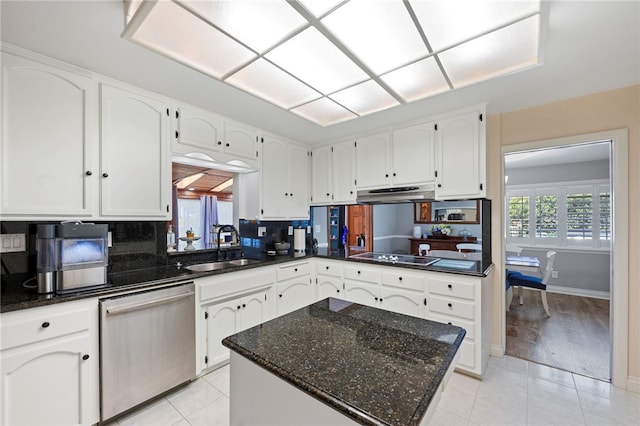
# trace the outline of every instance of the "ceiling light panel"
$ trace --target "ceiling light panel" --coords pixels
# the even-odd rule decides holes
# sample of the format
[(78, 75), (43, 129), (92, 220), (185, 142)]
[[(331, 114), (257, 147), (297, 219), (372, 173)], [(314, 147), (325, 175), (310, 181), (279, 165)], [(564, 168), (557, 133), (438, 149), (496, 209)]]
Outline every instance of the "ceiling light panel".
[(454, 87), (459, 87), (533, 66), (538, 63), (538, 42), (539, 14), (523, 21), (463, 44), (438, 55)]
[(422, 60), (389, 73), (381, 76), (381, 78), (388, 86), (402, 97), (405, 101), (410, 102), (440, 93), (449, 90), (449, 86), (435, 60), (432, 56)]
[[(170, 1), (161, 1), (155, 3), (145, 20), (141, 23), (139, 27), (129, 38), (134, 41), (196, 69), (219, 79), (228, 72), (250, 61), (256, 55), (200, 19), (195, 18), (192, 14), (181, 7)], [(137, 25), (134, 18), (129, 25)]]
[(345, 0), (299, 0), (298, 3), (302, 4), (311, 14), (318, 18), (327, 12), (340, 4), (345, 2)]
[(368, 0), (352, 0), (322, 19), (321, 23), (332, 33), (371, 70), (377, 75), (406, 64), (420, 58), (429, 53), (416, 28), (406, 8), (401, 0), (374, 1)]
[(317, 100), (293, 109), (291, 111), (301, 116), (322, 126), (327, 126), (352, 119), (357, 118), (357, 115), (351, 112), (327, 98), (322, 98)]
[(297, 80), (264, 59), (258, 59), (231, 76), (225, 81), (248, 92), (267, 100), (285, 109), (300, 105), (321, 97), (321, 94)]
[(540, 12), (540, 2), (536, 0), (525, 1), (461, 0), (435, 0), (431, 1), (410, 1), (416, 15), (433, 50), (438, 51), (506, 24), (530, 14)]
[(283, 0), (258, 0), (224, 1), (181, 0), (179, 1), (257, 52), (262, 53), (280, 42), (295, 31), (309, 23)]
[(292, 38), (265, 55), (266, 58), (281, 67), (324, 94), (330, 93), (368, 79), (368, 75), (318, 31), (314, 28), (309, 28)]
[(372, 79), (365, 82), (333, 94), (329, 97), (349, 109), (360, 115), (364, 115), (392, 107), (400, 103)]

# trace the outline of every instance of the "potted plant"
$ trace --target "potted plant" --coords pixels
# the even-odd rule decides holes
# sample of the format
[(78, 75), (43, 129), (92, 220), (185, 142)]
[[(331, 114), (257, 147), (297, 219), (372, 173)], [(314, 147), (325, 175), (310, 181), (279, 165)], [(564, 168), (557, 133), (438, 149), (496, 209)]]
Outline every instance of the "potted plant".
[(433, 236), (437, 238), (447, 238), (452, 233), (452, 229), (450, 225), (442, 224), (435, 224), (430, 227)]

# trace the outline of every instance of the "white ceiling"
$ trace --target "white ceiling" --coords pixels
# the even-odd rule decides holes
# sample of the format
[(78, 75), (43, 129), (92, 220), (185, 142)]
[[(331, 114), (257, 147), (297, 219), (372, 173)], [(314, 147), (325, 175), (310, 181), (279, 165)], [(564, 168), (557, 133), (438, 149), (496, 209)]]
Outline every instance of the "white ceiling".
[(549, 21), (542, 65), (517, 73), (466, 87), (343, 123), (323, 128), (260, 99), (134, 44), (121, 38), (124, 27), (124, 7), (122, 1), (21, 1), (1, 0), (0, 5), (0, 33), (2, 41), (52, 57), (218, 113), (227, 117), (312, 145), (459, 108), (487, 101), (489, 114), (513, 111), (541, 104), (617, 88), (640, 84), (640, 1), (551, 1), (549, 5)]

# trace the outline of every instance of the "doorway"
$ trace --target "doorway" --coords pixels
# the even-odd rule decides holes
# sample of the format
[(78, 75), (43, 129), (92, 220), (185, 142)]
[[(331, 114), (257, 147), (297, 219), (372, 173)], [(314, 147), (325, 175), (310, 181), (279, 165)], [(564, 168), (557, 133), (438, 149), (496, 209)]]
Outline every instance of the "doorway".
[[(561, 211), (559, 215), (564, 215), (564, 228), (544, 235), (541, 231), (545, 231), (542, 222), (529, 221), (530, 229), (521, 242), (524, 250), (531, 250), (530, 254), (540, 253), (553, 248), (570, 253), (573, 245), (576, 251), (610, 251), (608, 276), (611, 314), (608, 319), (609, 337), (606, 346), (609, 358), (599, 362), (605, 363), (606, 377), (597, 377), (606, 380), (610, 378), (614, 385), (626, 388), (628, 347), (627, 335), (628, 325), (628, 309), (624, 301), (628, 292), (628, 259), (627, 250), (628, 206), (626, 201), (628, 188), (627, 161), (627, 133), (626, 129), (511, 146), (503, 148), (503, 156), (527, 153), (541, 154), (546, 151), (581, 145), (587, 145), (597, 142), (610, 144), (610, 154), (608, 158), (610, 174), (610, 235), (594, 248), (585, 248), (588, 238), (578, 238), (571, 234), (572, 228), (567, 225), (570, 214)], [(513, 183), (508, 166), (503, 161), (503, 177), (505, 182), (503, 187), (504, 203), (503, 211), (505, 246), (514, 242), (509, 216), (509, 183)], [(526, 309), (535, 304), (541, 305), (539, 292), (531, 290), (523, 305)], [(505, 306), (503, 328), (504, 349), (508, 347), (508, 314)], [(557, 310), (555, 316), (552, 305), (551, 319), (556, 319), (562, 316), (560, 312), (568, 301), (555, 301)], [(538, 185), (533, 185), (533, 190), (528, 196), (547, 195), (544, 190), (537, 192)], [(591, 237), (600, 237), (600, 223), (597, 223), (594, 233)], [(558, 349), (568, 345), (568, 338), (558, 343)], [(511, 307), (519, 308), (518, 297), (514, 297)], [(540, 327), (537, 331), (530, 332), (533, 337), (537, 332), (545, 333), (544, 327)], [(535, 200), (528, 199), (529, 205), (536, 209)], [(561, 287), (558, 279), (551, 287)], [(540, 319), (540, 324), (550, 323), (550, 320)], [(577, 183), (567, 179), (566, 186)], [(554, 366), (550, 360), (541, 363)], [(515, 242), (523, 235), (516, 235)], [(585, 371), (573, 371), (584, 375)], [(567, 192), (561, 193), (560, 197), (566, 196)], [(521, 312), (524, 316), (533, 314)], [(607, 239), (609, 247), (605, 250)], [(576, 308), (580, 312), (584, 308)], [(540, 238), (536, 239), (536, 233)]]
[(373, 206), (369, 205), (351, 205), (346, 207), (347, 226), (349, 231), (347, 239), (347, 254), (351, 255), (364, 252), (369, 252), (373, 251)]

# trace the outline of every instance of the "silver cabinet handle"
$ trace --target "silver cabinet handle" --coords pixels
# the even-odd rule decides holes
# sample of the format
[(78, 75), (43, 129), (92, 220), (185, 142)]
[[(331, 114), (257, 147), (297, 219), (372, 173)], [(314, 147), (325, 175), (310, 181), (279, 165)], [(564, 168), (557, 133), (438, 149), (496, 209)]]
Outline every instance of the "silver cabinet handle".
[(151, 306), (170, 302), (171, 301), (193, 296), (194, 292), (187, 293), (176, 295), (154, 300), (142, 303), (135, 305), (116, 308), (108, 309), (106, 311), (107, 315), (112, 315), (124, 313), (146, 308)]

